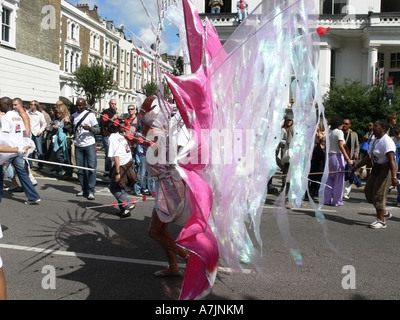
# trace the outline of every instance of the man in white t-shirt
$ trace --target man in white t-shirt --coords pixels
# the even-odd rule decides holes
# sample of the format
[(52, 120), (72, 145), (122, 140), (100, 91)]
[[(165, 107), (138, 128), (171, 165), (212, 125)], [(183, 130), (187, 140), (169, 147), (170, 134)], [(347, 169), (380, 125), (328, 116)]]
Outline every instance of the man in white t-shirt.
[[(36, 146), (36, 152), (34, 152), (28, 157), (34, 159), (36, 154), (38, 160), (44, 160), (43, 145), (43, 134), (46, 130), (47, 123), (43, 114), (39, 110), (39, 102), (33, 99), (30, 103), (30, 108), (27, 113), (29, 117), (30, 121), (31, 133), (31, 138), (34, 142)], [(39, 162), (38, 165), (39, 169), (43, 168), (43, 163)], [(32, 161), (29, 161), (30, 167), (32, 167)]]
[(96, 180), (97, 158), (95, 144), (95, 135), (100, 133), (100, 128), (98, 124), (97, 119), (94, 113), (88, 110), (86, 100), (83, 98), (78, 98), (76, 108), (77, 106), (77, 111), (72, 115), (74, 127), (74, 135), (75, 155), (76, 165), (80, 167), (84, 167), (92, 170), (78, 169), (77, 174), (82, 190), (76, 194), (78, 196), (85, 196), (89, 200), (94, 200)]
[[(19, 105), (23, 102), (18, 97), (12, 100), (7, 97), (3, 97), (0, 104), (3, 112), (6, 111), (6, 113), (1, 119), (1, 132), (10, 134), (11, 140), (13, 136), (24, 137), (25, 126), (23, 120), (17, 111), (13, 110), (14, 107)], [(29, 176), (29, 167), (27, 163), (24, 158), (20, 156), (17, 156), (9, 160), (13, 166), (19, 178), (22, 188), (28, 199), (24, 204), (38, 204), (41, 200), (39, 195), (35, 189), (33, 184)]]
[(138, 180), (133, 164), (134, 164), (131, 151), (129, 144), (124, 135), (125, 129), (124, 121), (121, 119), (119, 120), (115, 120), (115, 123), (109, 124), (109, 131), (112, 133), (109, 137), (109, 145), (108, 156), (112, 162), (112, 166), (110, 174), (110, 183), (109, 187), (110, 191), (114, 196), (118, 202), (120, 210), (119, 215), (122, 219), (131, 216), (130, 211), (134, 209), (135, 205), (129, 202), (125, 189), (125, 188), (128, 183), (132, 187)]

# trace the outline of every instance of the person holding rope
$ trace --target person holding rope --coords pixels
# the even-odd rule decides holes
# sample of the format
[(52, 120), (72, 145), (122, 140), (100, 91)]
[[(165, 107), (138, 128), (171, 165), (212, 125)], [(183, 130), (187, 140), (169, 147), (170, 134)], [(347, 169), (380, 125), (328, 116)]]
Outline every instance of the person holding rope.
[(397, 176), (398, 167), (395, 159), (396, 147), (394, 142), (387, 133), (389, 126), (388, 122), (384, 120), (379, 120), (375, 122), (374, 121), (373, 130), (375, 137), (368, 151), (368, 155), (361, 160), (356, 166), (350, 169), (350, 172), (353, 173), (364, 165), (372, 164), (372, 168), (364, 189), (364, 193), (367, 201), (373, 205), (376, 211), (377, 220), (368, 225), (370, 228), (377, 229), (381, 229), (386, 228), (386, 219), (391, 218), (392, 214), (386, 211), (386, 202), (390, 185), (396, 187), (399, 183)]
[(83, 98), (78, 98), (76, 105), (77, 109), (75, 113), (72, 115), (74, 131), (75, 157), (77, 166), (95, 170), (85, 170), (79, 167), (77, 173), (79, 182), (81, 186), (82, 190), (75, 195), (87, 197), (88, 200), (95, 200), (94, 196), (96, 183), (96, 173), (97, 165), (96, 144), (95, 135), (100, 133), (100, 128), (95, 115), (91, 110), (87, 110), (87, 101)]
[(350, 156), (345, 147), (345, 143), (344, 134), (342, 130), (343, 124), (343, 119), (340, 117), (334, 117), (329, 121), (330, 128), (328, 137), (329, 141), (328, 160), (329, 164), (329, 174), (324, 191), (324, 205), (339, 206), (343, 205), (343, 195), (345, 172), (345, 162), (347, 162), (350, 166), (353, 165), (353, 161)]
[[(7, 136), (9, 140), (18, 139), (26, 136), (30, 137), (26, 133), (26, 129), (23, 118), (18, 114), (18, 110), (22, 105), (22, 100), (18, 98), (12, 100), (8, 97), (2, 97), (0, 100), (0, 110), (5, 113), (1, 119), (1, 132)], [(12, 164), (17, 174), (24, 192), (27, 197), (25, 204), (29, 205), (36, 204), (40, 204), (41, 198), (36, 190), (29, 176), (30, 171), (28, 162), (21, 156), (17, 155), (9, 159), (8, 160), (8, 164)]]
[(109, 137), (108, 156), (112, 164), (110, 171), (110, 182), (109, 187), (110, 191), (114, 196), (118, 202), (118, 204), (120, 211), (118, 214), (121, 218), (126, 218), (132, 215), (130, 213), (135, 207), (135, 203), (129, 204), (125, 188), (129, 182), (129, 185), (134, 185), (138, 180), (133, 164), (134, 164), (130, 147), (128, 141), (125, 136), (125, 125), (123, 119), (114, 119), (113, 122), (108, 124), (108, 132), (111, 133)]

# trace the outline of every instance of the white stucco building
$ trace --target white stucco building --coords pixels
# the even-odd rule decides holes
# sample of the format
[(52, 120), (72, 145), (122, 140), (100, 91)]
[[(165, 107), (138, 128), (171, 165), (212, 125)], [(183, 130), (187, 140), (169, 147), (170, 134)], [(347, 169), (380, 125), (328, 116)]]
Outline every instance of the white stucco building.
[[(318, 14), (318, 25), (331, 29), (321, 37), (320, 48), (320, 56), (319, 79), (322, 93), (326, 92), (332, 80), (341, 83), (347, 79), (360, 81), (364, 84), (372, 84), (391, 77), (396, 85), (400, 83), (400, 0), (315, 0), (315, 7)], [(194, 0), (195, 5), (202, 17), (207, 17), (215, 26), (222, 42), (226, 41), (238, 25), (236, 17), (236, 0), (224, 0), (224, 5), (220, 14), (210, 14), (210, 9), (208, 5), (209, 0)], [(250, 12), (259, 4), (261, 0), (248, 0)]]
[[(0, 0), (1, 25), (0, 32), (0, 96), (21, 97), (24, 101), (37, 100), (50, 106), (61, 96), (73, 101), (77, 99), (77, 94), (71, 86), (72, 73), (82, 63), (99, 62), (113, 70), (115, 86), (112, 92), (99, 103), (98, 109), (104, 108), (111, 97), (116, 98), (122, 108), (119, 112), (125, 112), (124, 106), (133, 101), (143, 85), (155, 80), (155, 70), (154, 57), (140, 48), (136, 48), (125, 36), (123, 30), (116, 28), (112, 21), (108, 21), (97, 16), (97, 7), (90, 8), (85, 4), (76, 6), (65, 0), (37, 0), (33, 1), (11, 0)], [(320, 40), (319, 78), (322, 94), (328, 90), (332, 80), (341, 83), (347, 79), (360, 81), (365, 84), (372, 84), (392, 77), (394, 84), (400, 84), (400, 0), (314, 0), (319, 25), (330, 29)], [(220, 14), (210, 14), (209, 0), (194, 0), (194, 4), (203, 19), (207, 17), (215, 26), (222, 42), (226, 41), (239, 24), (236, 18), (236, 0), (225, 0)], [(250, 13), (262, 0), (247, 0)], [(167, 63), (161, 63), (162, 68), (170, 72), (173, 68)], [(166, 0), (162, 3), (166, 6), (173, 0)], [(269, 0), (269, 4), (277, 0)]]

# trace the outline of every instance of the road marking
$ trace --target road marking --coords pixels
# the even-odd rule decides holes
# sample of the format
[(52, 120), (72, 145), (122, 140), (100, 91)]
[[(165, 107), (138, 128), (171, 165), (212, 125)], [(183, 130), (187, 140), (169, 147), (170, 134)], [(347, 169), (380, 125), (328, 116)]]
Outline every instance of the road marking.
[[(50, 254), (64, 256), (80, 258), (84, 258), (102, 260), (118, 262), (122, 262), (135, 264), (148, 265), (161, 266), (165, 267), (166, 262), (161, 262), (157, 261), (136, 259), (130, 258), (126, 258), (111, 256), (100, 255), (81, 253), (73, 252), (69, 251), (55, 250), (24, 246), (4, 244), (0, 244), (0, 248), (23, 251), (34, 252), (42, 254)], [(218, 267), (218, 270), (222, 272), (231, 273), (235, 272), (231, 268), (223, 267)], [(253, 270), (247, 269), (242, 269), (242, 273), (249, 274), (253, 272)], [(187, 265), (183, 264), (177, 264), (183, 268)]]

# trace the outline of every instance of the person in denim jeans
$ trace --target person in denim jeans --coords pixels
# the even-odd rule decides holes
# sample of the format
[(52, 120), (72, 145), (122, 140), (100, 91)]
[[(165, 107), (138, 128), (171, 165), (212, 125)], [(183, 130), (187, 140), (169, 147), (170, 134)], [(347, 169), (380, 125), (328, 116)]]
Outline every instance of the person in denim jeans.
[(248, 14), (248, 6), (247, 1), (241, 0), (239, 1), (237, 1), (237, 14), (238, 22), (241, 22), (246, 19), (246, 18)]
[[(75, 136), (74, 135), (75, 153), (75, 158), (77, 166), (87, 168), (92, 170), (78, 169), (77, 173), (79, 182), (81, 186), (82, 190), (75, 195), (79, 196), (85, 196), (89, 200), (94, 200), (94, 197), (96, 182), (97, 156), (95, 146), (96, 141), (95, 139), (95, 135), (100, 133), (100, 129), (95, 114), (88, 110), (86, 100), (80, 97), (77, 101), (77, 111), (72, 116), (73, 119)], [(82, 118), (84, 120), (79, 124), (79, 123)]]
[(112, 166), (111, 168), (109, 190), (117, 200), (120, 211), (117, 215), (123, 218), (129, 217), (131, 215), (130, 211), (134, 209), (135, 205), (134, 203), (130, 204), (125, 189), (128, 184), (135, 184), (137, 181), (137, 175), (134, 169), (132, 154), (128, 141), (125, 137), (124, 133), (126, 128), (122, 118), (116, 127), (113, 123), (109, 124), (109, 131), (111, 134), (109, 140), (110, 143), (108, 156), (112, 162)]
[[(0, 101), (0, 110), (6, 113), (1, 119), (1, 131), (10, 135), (11, 140), (13, 136), (24, 137), (25, 127), (23, 120), (19, 115), (17, 111), (13, 110), (14, 105), (18, 105), (21, 103), (21, 99), (17, 98), (13, 100), (7, 97), (3, 97)], [(24, 192), (28, 199), (24, 204), (38, 204), (41, 200), (40, 196), (37, 192), (29, 176), (29, 166), (27, 162), (24, 158), (20, 156), (16, 156), (8, 161), (13, 165), (19, 179)]]
[[(30, 158), (34, 159), (36, 153), (38, 160), (44, 160), (43, 145), (43, 134), (46, 130), (47, 124), (43, 113), (39, 111), (39, 102), (33, 99), (30, 103), (30, 108), (27, 113), (30, 119), (31, 131), (31, 138), (34, 142), (36, 146), (36, 151), (32, 153), (29, 157)], [(38, 165), (39, 169), (43, 168), (43, 164), (39, 162)], [(32, 161), (28, 161), (31, 168), (32, 166)]]
[(136, 184), (140, 189), (139, 194), (136, 190), (136, 187), (135, 189), (136, 195), (140, 195), (144, 194), (146, 195), (149, 193), (147, 185), (146, 175), (147, 171), (146, 166), (146, 155), (147, 147), (140, 145), (139, 143), (136, 149), (135, 162), (136, 162), (138, 179), (138, 183)]

